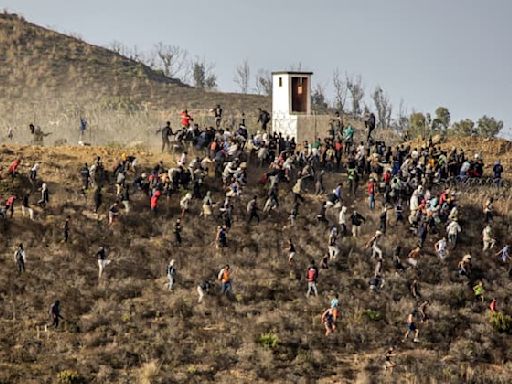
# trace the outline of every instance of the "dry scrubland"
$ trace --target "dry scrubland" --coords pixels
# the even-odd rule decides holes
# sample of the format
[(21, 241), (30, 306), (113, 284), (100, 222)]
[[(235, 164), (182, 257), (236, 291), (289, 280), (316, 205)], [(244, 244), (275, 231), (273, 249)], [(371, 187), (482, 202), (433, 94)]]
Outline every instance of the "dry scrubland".
[(3, 12), (0, 16), (0, 82), (2, 89), (0, 96), (0, 137), (5, 135), (9, 126), (23, 132), (22, 137), (27, 140), (28, 124), (33, 121), (46, 132), (54, 132), (47, 139), (48, 143), (63, 142), (76, 143), (78, 139), (78, 117), (85, 114), (91, 124), (91, 135), (85, 139), (96, 144), (116, 142), (148, 141), (148, 133), (161, 125), (163, 120), (171, 120), (176, 128), (179, 122), (178, 112), (187, 107), (202, 123), (214, 123), (207, 116), (207, 111), (219, 103), (224, 107), (226, 117), (238, 117), (244, 110), (249, 119), (254, 119), (257, 107), (270, 108), (270, 98), (261, 96), (210, 92), (183, 85), (179, 80), (167, 78), (157, 71), (104, 48), (88, 44), (80, 39), (55, 32), (27, 22), (23, 18)]
[[(146, 170), (162, 159), (169, 166), (173, 157), (148, 151), (159, 141), (153, 130), (169, 118), (177, 126), (177, 112), (186, 107), (199, 117), (200, 125), (209, 124), (205, 110), (219, 103), (225, 107), (226, 117), (247, 113), (251, 130), (256, 107), (269, 108), (269, 98), (207, 92), (185, 86), (124, 57), (76, 39), (31, 24), (14, 15), (4, 14), (0, 16), (0, 137), (5, 136), (8, 127), (15, 127), (15, 142), (28, 144), (28, 123), (34, 122), (50, 134), (45, 143), (76, 143), (78, 118), (83, 113), (91, 124), (85, 141), (105, 146), (88, 148), (3, 145), (0, 149), (0, 161), (5, 167), (18, 155), (23, 155), (22, 176), (13, 183), (8, 179), (0, 179), (0, 196), (14, 190), (20, 195), (31, 187), (26, 176), (34, 161), (42, 162), (40, 176), (49, 186), (52, 201), (46, 211), (37, 210), (35, 223), (21, 216), (19, 209), (5, 227), (0, 227), (0, 383), (235, 383), (255, 382), (296, 383), (382, 383), (383, 351), (402, 338), (406, 313), (416, 305), (406, 286), (415, 274), (411, 271), (399, 276), (388, 271), (383, 293), (370, 294), (366, 283), (374, 268), (362, 246), (377, 225), (378, 218), (367, 212), (362, 194), (355, 203), (370, 218), (361, 240), (342, 239), (342, 256), (319, 276), (320, 297), (305, 300), (305, 279), (290, 279), (284, 243), (292, 235), (298, 247), (298, 263), (302, 276), (311, 257), (318, 262), (326, 249), (327, 231), (313, 220), (321, 201), (309, 195), (294, 231), (282, 228), (292, 201), (281, 192), (282, 209), (256, 226), (246, 227), (243, 214), (236, 211), (236, 220), (229, 236), (230, 248), (222, 254), (213, 249), (214, 221), (198, 218), (198, 202), (184, 221), (184, 247), (172, 246), (172, 226), (178, 214), (178, 195), (161, 202), (162, 208), (157, 218), (150, 215), (146, 196), (133, 195), (133, 212), (111, 228), (106, 225), (105, 208), (114, 198), (114, 188), (108, 188), (99, 221), (91, 212), (91, 208), (78, 193), (80, 165), (100, 154), (110, 169), (123, 151), (134, 153)], [(498, 198), (496, 226), (497, 237), (510, 243), (510, 193), (475, 187), (461, 195), (463, 234), (461, 247), (442, 265), (431, 252), (434, 239), (429, 237), (421, 262), (420, 292), (431, 301), (431, 322), (421, 326), (421, 343), (400, 345), (396, 371), (389, 383), (509, 383), (512, 376), (510, 335), (495, 332), (489, 321), (485, 305), (474, 302), (470, 286), (457, 278), (454, 271), (461, 254), (472, 252), (477, 276), (485, 272), (485, 284), (490, 296), (497, 296), (499, 308), (509, 313), (508, 293), (512, 287), (505, 268), (493, 257), (480, 254), (481, 202), (490, 192)], [(213, 276), (226, 261), (233, 267), (235, 302), (218, 296), (218, 285), (203, 304), (196, 305), (195, 285), (202, 279)], [(509, 170), (512, 164), (509, 143), (466, 139), (448, 144), (480, 151), (489, 165), (498, 155)], [(342, 315), (336, 334), (325, 339), (319, 317), (334, 292), (340, 292)], [(385, 242), (386, 270), (391, 270), (390, 255), (397, 242), (407, 251), (416, 244), (405, 228), (391, 227)], [(66, 320), (58, 331), (43, 332), (50, 303), (58, 297)], [(98, 283), (95, 250), (102, 244), (110, 245), (112, 261), (103, 280)], [(27, 250), (27, 272), (19, 277), (12, 259), (15, 245), (22, 240)], [(179, 271), (175, 292), (165, 291), (165, 264), (174, 257)], [(256, 182), (263, 170), (255, 170), (250, 173), (251, 184), (242, 199), (242, 208), (253, 193), (264, 194)], [(61, 243), (65, 215), (73, 217), (70, 243)], [(223, 193), (210, 178), (208, 182), (218, 201)], [(345, 175), (328, 175), (328, 190)], [(120, 144), (139, 142), (138, 149), (116, 149)]]
[[(326, 249), (327, 230), (313, 220), (320, 201), (309, 195), (295, 231), (282, 228), (292, 201), (282, 193), (283, 209), (256, 226), (247, 227), (240, 212), (229, 235), (230, 247), (223, 254), (213, 249), (214, 222), (198, 218), (198, 202), (184, 221), (184, 247), (172, 247), (172, 225), (179, 212), (177, 195), (164, 204), (156, 220), (149, 213), (147, 197), (135, 194), (133, 212), (109, 229), (103, 213), (98, 221), (77, 191), (80, 182), (76, 174), (81, 164), (100, 154), (109, 168), (122, 152), (111, 148), (51, 148), (2, 146), (0, 156), (3, 165), (22, 152), (25, 171), (35, 160), (42, 163), (41, 178), (48, 182), (52, 195), (49, 209), (37, 212), (34, 224), (20, 214), (2, 230), (0, 280), (0, 383), (104, 383), (261, 382), (380, 383), (382, 379), (383, 351), (403, 336), (405, 315), (416, 305), (406, 288), (413, 271), (397, 276), (389, 271), (384, 292), (374, 295), (367, 290), (367, 279), (374, 269), (368, 255), (360, 249), (379, 220), (367, 212), (360, 195), (356, 204), (371, 218), (362, 240), (342, 239), (342, 257), (319, 275), (320, 297), (306, 300), (304, 278), (290, 281), (284, 243), (292, 235), (298, 246), (298, 263), (302, 275), (311, 257), (318, 261)], [(462, 253), (472, 251), (478, 275), (485, 271), (485, 286), (497, 297), (500, 308), (507, 311), (511, 286), (506, 269), (492, 257), (480, 253), (481, 201), (491, 190), (475, 189), (460, 196), (462, 206), (461, 225), (465, 229), (461, 246), (443, 265), (432, 253), (433, 238), (429, 238), (421, 264), (420, 286), (422, 295), (432, 301), (430, 323), (421, 326), (421, 344), (399, 346), (398, 366), (390, 382), (417, 383), (507, 383), (512, 375), (509, 335), (494, 332), (484, 305), (473, 301), (471, 289), (453, 272)], [(198, 306), (194, 288), (200, 279), (213, 276), (226, 261), (233, 266), (236, 301), (230, 302), (216, 293)], [(324, 338), (319, 316), (334, 292), (341, 293), (342, 318), (335, 336)], [(47, 321), (48, 305), (59, 297), (66, 321), (59, 331), (37, 332)], [(509, 213), (510, 197), (508, 193), (498, 197), (497, 237), (509, 240)], [(399, 242), (407, 250), (414, 246), (415, 239), (408, 236), (405, 228), (391, 228), (384, 244), (387, 256)], [(98, 284), (95, 251), (100, 244), (112, 246), (112, 261), (103, 280)], [(13, 247), (22, 240), (27, 249), (27, 272), (18, 277), (12, 258)], [(175, 257), (178, 269), (177, 289), (171, 293), (165, 291), (165, 264)], [(172, 156), (136, 151), (144, 169), (161, 159), (169, 165)], [(21, 192), (31, 186), (23, 176), (15, 181), (1, 180), (0, 189)], [(70, 244), (61, 243), (64, 215), (71, 214), (73, 226)], [(251, 184), (244, 196), (242, 207), (252, 193), (263, 194), (255, 182), (262, 171), (256, 170), (250, 174)], [(329, 175), (329, 188), (345, 175)], [(213, 187), (217, 201), (221, 197), (218, 185)], [(104, 201), (114, 200), (111, 187)], [(385, 267), (392, 269), (388, 256)]]

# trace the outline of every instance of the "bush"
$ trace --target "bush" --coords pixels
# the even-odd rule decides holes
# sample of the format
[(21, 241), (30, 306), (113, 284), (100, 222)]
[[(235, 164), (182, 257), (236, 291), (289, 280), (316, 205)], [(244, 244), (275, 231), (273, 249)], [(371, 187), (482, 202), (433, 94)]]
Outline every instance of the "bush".
[(495, 331), (502, 333), (512, 333), (512, 317), (501, 312), (492, 312), (490, 318), (491, 325), (492, 325)]
[(84, 378), (76, 371), (70, 370), (65, 370), (60, 372), (57, 376), (57, 382), (60, 384), (85, 384), (86, 382)]
[(369, 309), (366, 309), (364, 313), (370, 321), (377, 321), (382, 320), (383, 317), (381, 312)]
[(258, 339), (258, 343), (266, 348), (273, 349), (277, 347), (279, 343), (279, 339), (277, 335), (271, 332), (267, 332), (269, 333), (264, 333), (260, 335)]

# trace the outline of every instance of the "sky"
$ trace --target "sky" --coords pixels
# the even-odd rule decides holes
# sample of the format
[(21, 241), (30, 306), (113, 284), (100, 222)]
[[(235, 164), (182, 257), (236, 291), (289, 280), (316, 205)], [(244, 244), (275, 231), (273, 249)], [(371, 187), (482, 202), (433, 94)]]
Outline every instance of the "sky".
[(67, 0), (0, 0), (0, 7), (21, 14), (29, 21), (66, 33), (77, 34), (90, 43), (107, 46), (112, 40), (147, 51), (159, 42), (180, 46), (188, 50), (191, 57), (200, 57), (213, 64), (220, 90), (235, 91), (237, 87), (233, 80), (235, 67), (247, 58), (253, 78), (259, 68), (273, 71), (287, 69), (300, 63), (303, 69), (314, 71), (313, 81), (326, 89), (327, 96), (332, 98), (332, 74), (336, 67), (343, 73), (361, 74), (366, 90), (366, 103), (373, 108), (369, 94), (379, 84), (388, 95), (397, 111), (401, 99), (408, 111), (433, 112), (439, 105), (449, 108), (453, 120), (468, 118), (475, 120), (485, 114), (504, 121), (508, 137), (512, 137), (512, 22), (512, 1), (508, 0), (296, 0), (147, 0), (71, 1)]

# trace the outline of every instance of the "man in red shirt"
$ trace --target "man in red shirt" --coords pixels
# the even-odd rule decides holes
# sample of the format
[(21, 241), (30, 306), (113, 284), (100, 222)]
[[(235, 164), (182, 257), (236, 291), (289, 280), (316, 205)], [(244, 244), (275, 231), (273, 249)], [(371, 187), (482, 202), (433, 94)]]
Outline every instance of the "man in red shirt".
[(5, 212), (10, 211), (10, 215), (11, 219), (13, 217), (14, 209), (14, 202), (16, 199), (16, 195), (11, 195), (7, 200), (5, 206)]
[(156, 214), (157, 210), (158, 202), (159, 197), (161, 196), (161, 192), (157, 190), (156, 193), (155, 191), (151, 197), (150, 202), (151, 211)]
[(190, 126), (191, 121), (193, 121), (193, 118), (189, 115), (187, 110), (184, 110), (181, 114), (181, 124), (183, 129), (188, 129)]
[(369, 207), (372, 211), (375, 207), (375, 192), (376, 186), (375, 182), (373, 178), (370, 178), (367, 188), (368, 192), (369, 200)]

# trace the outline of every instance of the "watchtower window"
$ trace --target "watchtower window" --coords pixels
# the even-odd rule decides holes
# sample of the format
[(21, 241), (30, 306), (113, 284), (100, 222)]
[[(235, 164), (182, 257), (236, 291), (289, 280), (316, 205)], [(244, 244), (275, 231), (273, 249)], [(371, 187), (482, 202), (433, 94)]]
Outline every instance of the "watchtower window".
[(291, 77), (291, 90), (292, 112), (296, 112), (301, 113), (307, 112), (308, 82), (308, 77)]
[(282, 87), (282, 77), (279, 77), (278, 81), (279, 83), (279, 87)]

